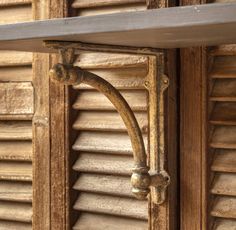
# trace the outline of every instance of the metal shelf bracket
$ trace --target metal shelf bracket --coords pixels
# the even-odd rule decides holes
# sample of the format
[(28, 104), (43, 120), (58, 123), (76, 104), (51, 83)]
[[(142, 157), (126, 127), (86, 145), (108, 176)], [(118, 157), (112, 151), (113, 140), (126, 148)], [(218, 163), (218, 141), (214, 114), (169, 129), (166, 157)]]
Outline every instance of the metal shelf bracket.
[[(92, 86), (107, 97), (114, 106), (122, 118), (126, 126), (131, 142), (133, 150), (134, 165), (131, 178), (132, 190), (133, 194), (139, 199), (145, 199), (151, 190), (151, 198), (154, 203), (161, 204), (165, 201), (165, 197), (166, 189), (170, 182), (170, 178), (168, 174), (165, 170), (165, 159), (164, 116), (164, 91), (167, 89), (169, 81), (167, 77), (163, 74), (164, 64), (163, 53), (155, 50), (143, 49), (133, 49), (122, 47), (78, 43), (64, 42), (45, 42), (45, 46), (58, 50), (60, 55), (60, 63), (56, 64), (50, 71), (50, 77), (55, 80), (67, 85), (75, 85), (83, 83)], [(92, 73), (75, 66), (73, 66), (75, 54), (75, 52), (82, 51), (93, 51), (119, 53), (127, 53), (147, 55), (150, 56), (150, 63), (158, 65), (158, 68), (151, 68), (155, 73), (149, 74), (145, 82), (145, 86), (149, 92), (149, 155), (150, 160), (148, 165), (146, 152), (141, 130), (133, 112), (126, 101), (116, 88), (115, 88), (108, 82), (102, 78)]]

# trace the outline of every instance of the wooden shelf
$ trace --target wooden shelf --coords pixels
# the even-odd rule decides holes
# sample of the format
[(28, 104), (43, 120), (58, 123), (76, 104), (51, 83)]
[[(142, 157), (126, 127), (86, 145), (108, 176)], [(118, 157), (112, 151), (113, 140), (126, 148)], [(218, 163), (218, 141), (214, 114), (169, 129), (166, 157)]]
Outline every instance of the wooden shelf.
[(54, 40), (79, 42), (138, 47), (167, 48), (189, 47), (191, 46), (228, 44), (236, 42), (236, 33), (235, 29), (236, 25), (236, 4), (232, 3), (220, 4), (210, 4), (180, 7), (175, 7), (135, 12), (127, 12), (112, 14), (69, 18), (48, 20), (4, 25), (0, 25), (0, 49), (5, 50), (12, 50), (38, 52), (53, 52), (47, 48), (43, 47), (43, 40)]

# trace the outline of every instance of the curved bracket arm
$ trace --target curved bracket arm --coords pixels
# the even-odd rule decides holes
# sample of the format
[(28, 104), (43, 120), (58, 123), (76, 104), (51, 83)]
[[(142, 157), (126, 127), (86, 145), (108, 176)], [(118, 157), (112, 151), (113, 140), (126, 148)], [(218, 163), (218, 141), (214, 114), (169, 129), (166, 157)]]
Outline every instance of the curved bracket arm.
[(148, 172), (149, 168), (147, 165), (147, 158), (143, 139), (141, 131), (137, 121), (130, 107), (118, 90), (114, 88), (111, 84), (102, 78), (90, 72), (81, 69), (70, 64), (56, 64), (50, 71), (50, 76), (54, 79), (67, 85), (75, 85), (79, 84), (84, 83), (93, 87), (106, 96), (111, 102), (113, 104), (125, 123), (131, 142), (133, 150), (134, 164), (133, 172), (131, 177), (132, 189), (133, 194), (139, 199), (145, 199), (150, 191), (149, 186), (154, 186), (156, 187), (168, 183), (169, 178), (161, 174), (150, 175)]

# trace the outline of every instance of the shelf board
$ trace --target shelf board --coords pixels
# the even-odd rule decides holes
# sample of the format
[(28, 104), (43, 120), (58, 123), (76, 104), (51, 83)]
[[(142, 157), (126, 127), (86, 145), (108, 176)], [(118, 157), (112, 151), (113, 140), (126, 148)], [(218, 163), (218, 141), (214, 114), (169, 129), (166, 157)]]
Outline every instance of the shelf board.
[(92, 16), (85, 16), (69, 18), (47, 20), (4, 25), (0, 25), (0, 50), (12, 50), (38, 52), (54, 52), (43, 46), (43, 41), (48, 40), (68, 41), (101, 44), (138, 47), (165, 48), (175, 48), (197, 46), (202, 45), (206, 46), (223, 44), (236, 43), (236, 3), (220, 4), (210, 4), (190, 6), (165, 8), (135, 12), (128, 12), (112, 14)]

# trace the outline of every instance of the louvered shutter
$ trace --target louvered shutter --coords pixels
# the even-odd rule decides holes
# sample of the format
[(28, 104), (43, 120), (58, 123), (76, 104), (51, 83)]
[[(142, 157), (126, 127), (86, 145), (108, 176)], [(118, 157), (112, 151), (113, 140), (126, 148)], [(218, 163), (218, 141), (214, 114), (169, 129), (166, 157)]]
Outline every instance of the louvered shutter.
[[(73, 229), (98, 229), (132, 229), (139, 230), (148, 229), (148, 205), (147, 201), (139, 201), (134, 198), (131, 193), (131, 188), (130, 179), (133, 162), (131, 143), (124, 124), (122, 120), (111, 103), (103, 95), (91, 88), (84, 85), (75, 88), (77, 95), (72, 108), (78, 112), (72, 128), (76, 131), (76, 139), (73, 145), (74, 154), (76, 154), (76, 160), (73, 166), (73, 170), (78, 173), (78, 178), (74, 184), (73, 189), (78, 191), (77, 196), (73, 207), (79, 215)], [(133, 110), (143, 132), (144, 139), (146, 140), (147, 126), (147, 93), (143, 86), (145, 77), (148, 73), (148, 59), (144, 57), (125, 55), (93, 53), (88, 53), (79, 55), (75, 64), (79, 66), (95, 73), (107, 80), (117, 88), (118, 88)], [(89, 15), (146, 9), (145, 1), (125, 1), (74, 1), (72, 6), (77, 9), (78, 15)]]
[(210, 152), (212, 161), (211, 165), (212, 177), (212, 181), (210, 186), (210, 190), (212, 195), (212, 202), (210, 206), (210, 214), (212, 218), (212, 229), (217, 230), (232, 230), (236, 229), (236, 150), (236, 142), (235, 138), (236, 134), (236, 106), (236, 96), (235, 92), (236, 86), (236, 50), (234, 45), (232, 46), (229, 45), (215, 48), (211, 51), (213, 63), (209, 74), (212, 87), (210, 93), (210, 104), (212, 108), (210, 116), (210, 121), (212, 130), (210, 138)]
[[(34, 110), (33, 101), (33, 94), (31, 66), (32, 62), (32, 54), (26, 53), (1, 51), (0, 56), (0, 145), (0, 229), (11, 229), (26, 230), (31, 229), (32, 213), (32, 126), (31, 122)], [(0, 23), (2, 24), (19, 22), (32, 20), (31, 1), (25, 0), (0, 0)]]

